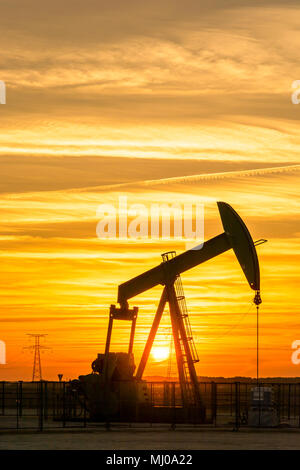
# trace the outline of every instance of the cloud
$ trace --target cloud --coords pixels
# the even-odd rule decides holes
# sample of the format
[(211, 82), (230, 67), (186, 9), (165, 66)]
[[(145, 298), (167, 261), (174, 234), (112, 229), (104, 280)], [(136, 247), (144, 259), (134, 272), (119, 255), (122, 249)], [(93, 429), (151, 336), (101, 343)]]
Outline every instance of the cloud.
[[(250, 6), (240, 2), (215, 1), (213, 8), (190, 0), (188, 8), (169, 1), (162, 4), (156, 1), (149, 5), (139, 2), (114, 2), (109, 6), (104, 2), (72, 2), (72, 8), (66, 3), (53, 2), (47, 11), (34, 0), (26, 3), (26, 8), (20, 0), (13, 0), (2, 5), (3, 66), (0, 77), (7, 82), (7, 106), (1, 108), (2, 134), (0, 141), (0, 154), (85, 155), (182, 158), (231, 158), (258, 159), (257, 154), (269, 150), (268, 160), (274, 153), (281, 162), (287, 159), (296, 161), (299, 141), (292, 123), (300, 118), (297, 106), (292, 106), (290, 98), (292, 81), (296, 79), (294, 62), (298, 49), (297, 32), (299, 28), (299, 16), (296, 2), (292, 1), (283, 6), (278, 2), (252, 2)], [(228, 128), (233, 132), (235, 142), (229, 141)], [(173, 136), (185, 135), (184, 142)]]

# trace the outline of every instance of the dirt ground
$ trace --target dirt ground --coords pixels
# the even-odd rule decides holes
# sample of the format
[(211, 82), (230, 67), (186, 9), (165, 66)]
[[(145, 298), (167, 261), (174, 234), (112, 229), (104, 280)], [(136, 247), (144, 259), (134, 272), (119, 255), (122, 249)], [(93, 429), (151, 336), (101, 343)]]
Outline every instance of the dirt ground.
[(7, 450), (112, 450), (190, 450), (194, 449), (205, 450), (219, 450), (236, 449), (242, 450), (255, 449), (269, 449), (274, 450), (289, 449), (293, 450), (300, 449), (300, 429), (286, 430), (244, 430), (237, 431), (217, 429), (213, 430), (201, 429), (182, 430), (178, 429), (174, 431), (157, 429), (150, 430), (136, 429), (129, 429), (123, 430), (113, 429), (109, 431), (103, 430), (91, 430), (48, 432), (39, 433), (35, 432), (0, 433), (0, 450)]

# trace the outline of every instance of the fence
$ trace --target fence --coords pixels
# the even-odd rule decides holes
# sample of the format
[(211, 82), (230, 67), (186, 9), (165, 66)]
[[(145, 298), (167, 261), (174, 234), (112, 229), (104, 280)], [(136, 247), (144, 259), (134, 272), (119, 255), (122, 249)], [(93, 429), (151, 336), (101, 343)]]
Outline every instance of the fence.
[[(183, 423), (194, 426), (224, 427), (229, 426), (237, 430), (243, 426), (277, 426), (300, 427), (300, 383), (260, 383), (258, 389), (254, 383), (238, 382), (227, 383), (219, 382), (199, 382), (201, 395), (206, 411), (206, 421), (201, 424), (194, 409), (183, 410), (179, 382), (146, 382), (145, 385), (149, 399), (146, 418), (138, 404), (130, 420), (125, 421), (127, 425), (142, 423), (152, 425), (156, 423), (165, 423), (174, 427)], [(0, 430), (19, 430), (26, 429), (43, 431), (58, 428), (89, 428), (109, 424), (102, 422), (95, 422), (90, 419), (86, 398), (78, 395), (77, 391), (72, 389), (72, 384), (68, 382), (52, 382), (48, 381), (34, 382), (4, 382), (0, 383)]]

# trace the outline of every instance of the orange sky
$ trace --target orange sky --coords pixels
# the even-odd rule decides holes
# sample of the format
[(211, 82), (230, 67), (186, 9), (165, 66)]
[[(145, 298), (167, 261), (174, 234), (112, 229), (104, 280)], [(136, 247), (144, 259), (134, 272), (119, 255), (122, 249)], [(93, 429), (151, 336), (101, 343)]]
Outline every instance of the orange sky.
[[(298, 40), (300, 21), (298, 2), (270, 2), (214, 1), (202, 6), (195, 0), (177, 4), (168, 0), (163, 2), (111, 1), (94, 0), (65, 2), (52, 1), (47, 7), (36, 0), (11, 0), (0, 5), (0, 24), (2, 35), (0, 80), (7, 82), (7, 105), (0, 105), (0, 199), (1, 203), (0, 236), (0, 339), (7, 344), (7, 365), (0, 365), (0, 379), (30, 379), (33, 357), (22, 349), (30, 344), (26, 333), (48, 333), (45, 345), (52, 348), (42, 356), (45, 379), (54, 379), (61, 371), (67, 379), (89, 372), (91, 361), (103, 350), (110, 303), (116, 303), (117, 285), (159, 263), (161, 252), (174, 249), (179, 253), (186, 248), (183, 242), (99, 240), (96, 236), (97, 208), (102, 203), (116, 204), (120, 194), (137, 203), (186, 201), (205, 203), (205, 240), (222, 232), (222, 228), (216, 204), (218, 199), (230, 203), (243, 218), (255, 239), (266, 238), (268, 243), (258, 248), (262, 277), (261, 338), (261, 374), (265, 376), (299, 376), (300, 367), (291, 363), (292, 342), (300, 338), (300, 316), (297, 290), (300, 271), (299, 186), (299, 129), (300, 107), (291, 103), (292, 82), (300, 77)], [(252, 301), (253, 295), (231, 251), (184, 274), (182, 278), (199, 357), (198, 374), (207, 376), (256, 375), (256, 319)], [(137, 363), (162, 290), (158, 287), (133, 299), (132, 304), (139, 306), (135, 351)], [(112, 348), (125, 351), (129, 325), (116, 322)], [(146, 368), (146, 375), (165, 375), (168, 362), (152, 362)], [(157, 345), (169, 345), (167, 312), (157, 338)]]

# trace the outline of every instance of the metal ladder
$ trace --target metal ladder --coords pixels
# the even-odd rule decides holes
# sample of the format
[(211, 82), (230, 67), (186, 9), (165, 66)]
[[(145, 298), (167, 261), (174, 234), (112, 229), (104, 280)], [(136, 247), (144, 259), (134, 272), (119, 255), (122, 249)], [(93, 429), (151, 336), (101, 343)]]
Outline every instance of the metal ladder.
[[(177, 275), (175, 279), (174, 286), (180, 314), (183, 320), (186, 333), (187, 339), (193, 362), (195, 363), (199, 362), (199, 359), (193, 337), (190, 322), (189, 320), (187, 307), (181, 277), (180, 275)], [(187, 359), (182, 339), (180, 338), (181, 353), (183, 358), (183, 368), (185, 380), (187, 397), (190, 404), (195, 404), (195, 399), (192, 387), (191, 382)], [(171, 251), (163, 254), (162, 255), (163, 263), (175, 257), (177, 252)]]

